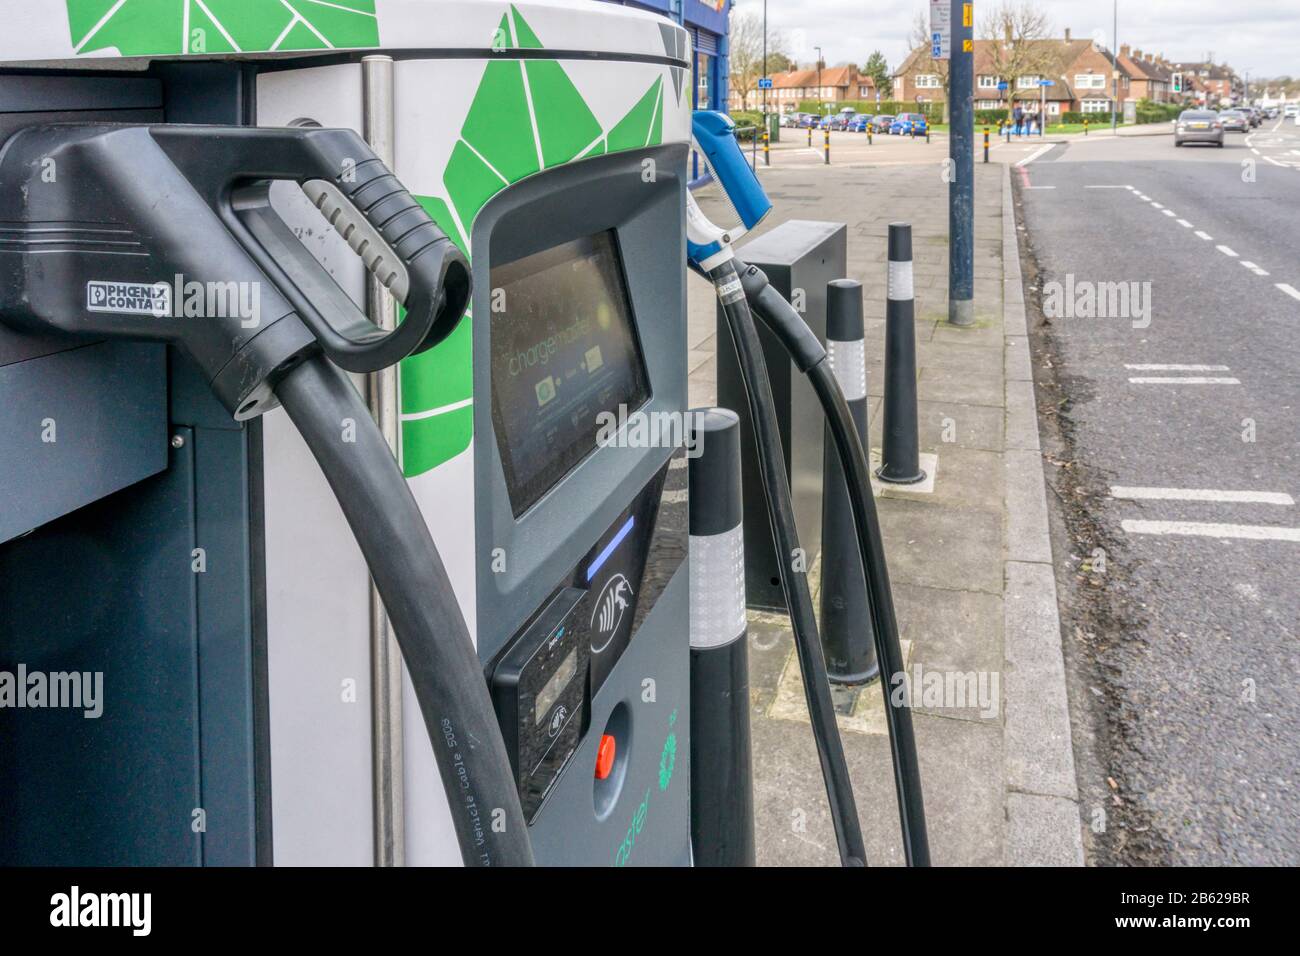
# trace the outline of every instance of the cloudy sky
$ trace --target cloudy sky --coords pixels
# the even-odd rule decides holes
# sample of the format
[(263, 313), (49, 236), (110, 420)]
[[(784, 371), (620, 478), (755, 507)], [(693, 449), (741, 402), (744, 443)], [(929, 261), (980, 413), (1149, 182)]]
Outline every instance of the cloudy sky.
[[(1259, 76), (1300, 74), (1300, 0), (1119, 0), (1119, 42), (1147, 52), (1162, 53), (1172, 61), (1196, 61), (1211, 52), (1216, 62), (1228, 61), (1238, 72)], [(916, 11), (928, 10), (928, 0), (767, 0), (769, 29), (781, 31), (797, 59), (812, 62), (814, 46), (820, 46), (828, 63), (855, 62), (861, 65), (872, 50), (881, 49), (893, 68), (905, 56)], [(1110, 0), (1037, 0), (1048, 12), (1058, 36), (1068, 26), (1076, 37), (1095, 36), (1108, 46), (1113, 27)], [(736, 0), (737, 10), (761, 13), (764, 0)], [(991, 9), (998, 0), (976, 0), (977, 36), (981, 10)]]

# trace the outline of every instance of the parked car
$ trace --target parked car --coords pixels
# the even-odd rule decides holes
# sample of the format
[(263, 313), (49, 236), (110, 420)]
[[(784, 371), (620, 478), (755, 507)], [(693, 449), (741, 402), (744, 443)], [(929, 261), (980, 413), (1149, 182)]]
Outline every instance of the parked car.
[(1287, 103), (1283, 109), (1283, 116), (1292, 118), (1300, 116), (1300, 104), (1292, 103)]
[(848, 130), (858, 115), (857, 110), (851, 107), (846, 107), (841, 109), (835, 117), (832, 128), (838, 130)]
[(1187, 143), (1209, 143), (1222, 148), (1224, 144), (1224, 125), (1216, 112), (1208, 110), (1185, 110), (1178, 116), (1175, 132), (1174, 143), (1177, 148)]
[(1236, 109), (1229, 109), (1220, 113), (1219, 118), (1224, 130), (1238, 132), (1249, 132), (1251, 128), (1250, 120), (1242, 110)]
[(860, 114), (856, 115), (849, 129), (855, 132), (866, 132), (873, 122), (873, 116), (870, 114)]
[(872, 121), (872, 131), (876, 133), (888, 134), (895, 119), (894, 115), (876, 115)]
[(915, 113), (904, 113), (898, 115), (891, 125), (889, 132), (893, 135), (925, 135), (928, 130), (928, 124), (924, 115)]

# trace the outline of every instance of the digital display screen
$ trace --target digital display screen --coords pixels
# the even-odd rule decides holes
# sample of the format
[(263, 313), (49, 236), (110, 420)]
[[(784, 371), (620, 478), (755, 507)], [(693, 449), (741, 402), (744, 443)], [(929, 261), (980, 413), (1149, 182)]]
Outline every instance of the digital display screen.
[(563, 660), (556, 671), (536, 696), (534, 707), (534, 723), (540, 725), (557, 699), (577, 673), (577, 651), (575, 647)]
[(607, 231), (578, 239), (491, 269), (490, 322), (491, 383), (493, 420), (514, 517), (518, 517), (596, 448), (603, 412), (618, 416), (620, 405), (630, 414), (649, 398), (648, 376), (632, 322), (631, 309), (615, 233)]

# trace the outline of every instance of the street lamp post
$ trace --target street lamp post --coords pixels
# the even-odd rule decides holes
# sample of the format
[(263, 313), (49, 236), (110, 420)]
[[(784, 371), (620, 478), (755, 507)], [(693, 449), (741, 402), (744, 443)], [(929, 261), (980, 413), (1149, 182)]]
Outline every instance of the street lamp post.
[[(768, 28), (767, 25), (767, 0), (764, 0), (763, 7), (763, 42), (762, 65), (762, 76), (765, 80), (768, 74), (767, 59)], [(765, 85), (762, 91), (762, 107), (763, 127), (766, 132), (767, 128), (767, 89)]]
[(1117, 116), (1120, 81), (1117, 59), (1118, 40), (1117, 35), (1117, 14), (1118, 0), (1114, 0), (1113, 11), (1113, 27), (1111, 47), (1112, 67), (1112, 83), (1113, 91), (1111, 112), (1112, 116), (1112, 133), (1117, 132)]
[(821, 76), (822, 53), (822, 49), (818, 46), (814, 47), (817, 57), (816, 65), (817, 71), (817, 88), (816, 92), (819, 109), (818, 115), (821, 116), (823, 112)]

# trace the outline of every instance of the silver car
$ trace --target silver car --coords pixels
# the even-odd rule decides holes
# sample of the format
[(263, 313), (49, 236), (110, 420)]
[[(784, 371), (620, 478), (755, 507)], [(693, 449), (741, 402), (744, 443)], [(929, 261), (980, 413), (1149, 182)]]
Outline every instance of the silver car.
[(1212, 144), (1222, 148), (1224, 144), (1224, 123), (1216, 112), (1205, 110), (1185, 110), (1177, 119), (1174, 142), (1177, 148), (1189, 143), (1203, 143)]

